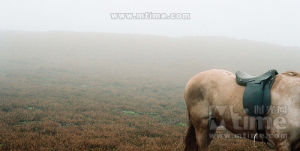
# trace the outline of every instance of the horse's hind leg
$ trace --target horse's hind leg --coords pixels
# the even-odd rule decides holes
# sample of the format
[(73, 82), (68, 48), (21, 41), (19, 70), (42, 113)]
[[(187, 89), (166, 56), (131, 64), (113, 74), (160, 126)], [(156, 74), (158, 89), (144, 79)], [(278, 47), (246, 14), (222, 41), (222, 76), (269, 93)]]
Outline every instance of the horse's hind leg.
[(208, 107), (204, 102), (202, 103), (197, 104), (199, 105), (194, 106), (195, 111), (190, 112), (190, 115), (191, 121), (195, 129), (197, 145), (198, 145), (198, 151), (206, 151), (208, 150), (208, 146), (210, 143), (215, 132), (215, 130), (210, 130), (209, 127), (209, 120)]
[(195, 129), (197, 143), (198, 145), (198, 151), (206, 151), (208, 150), (208, 146), (210, 143), (212, 139), (212, 136), (214, 132), (213, 133), (209, 130), (208, 125), (208, 119), (201, 119), (198, 123), (194, 125)]

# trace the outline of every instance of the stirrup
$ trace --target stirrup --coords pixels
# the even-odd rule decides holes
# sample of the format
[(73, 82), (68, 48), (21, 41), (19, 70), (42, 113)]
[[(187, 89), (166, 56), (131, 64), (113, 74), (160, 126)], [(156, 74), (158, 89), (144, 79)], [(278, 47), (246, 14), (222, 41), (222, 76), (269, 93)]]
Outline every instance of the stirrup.
[(257, 135), (259, 134), (257, 132), (254, 136), (254, 147), (258, 147), (256, 145), (256, 140), (255, 140)]

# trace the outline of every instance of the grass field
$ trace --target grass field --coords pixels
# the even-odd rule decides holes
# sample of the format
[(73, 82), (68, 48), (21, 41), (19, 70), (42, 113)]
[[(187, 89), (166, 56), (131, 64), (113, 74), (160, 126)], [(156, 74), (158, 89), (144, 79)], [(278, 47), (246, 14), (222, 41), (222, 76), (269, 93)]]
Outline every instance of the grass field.
[[(0, 77), (1, 100), (0, 101), (0, 134), (0, 149), (3, 150), (154, 150), (182, 150), (183, 146), (182, 142), (186, 127), (187, 119), (185, 105), (182, 96), (183, 87), (177, 87), (169, 83), (148, 81), (137, 79), (128, 82), (124, 81), (107, 81), (105, 77), (100, 77), (94, 78), (87, 76), (60, 71), (50, 70), (45, 70), (28, 73), (7, 73)], [(252, 141), (235, 139), (229, 140), (224, 140), (220, 139), (213, 142), (211, 146), (211, 150), (244, 150), (248, 149), (252, 150)], [(266, 149), (261, 146), (257, 150)]]

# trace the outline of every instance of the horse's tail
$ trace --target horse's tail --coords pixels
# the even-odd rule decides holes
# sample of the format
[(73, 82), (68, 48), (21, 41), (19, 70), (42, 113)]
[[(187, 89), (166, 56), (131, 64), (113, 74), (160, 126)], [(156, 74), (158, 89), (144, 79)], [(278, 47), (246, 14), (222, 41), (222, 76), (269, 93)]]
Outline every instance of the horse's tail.
[(184, 141), (185, 146), (184, 151), (198, 151), (198, 147), (196, 139), (195, 129), (190, 120), (189, 121), (189, 126), (187, 131), (186, 134)]

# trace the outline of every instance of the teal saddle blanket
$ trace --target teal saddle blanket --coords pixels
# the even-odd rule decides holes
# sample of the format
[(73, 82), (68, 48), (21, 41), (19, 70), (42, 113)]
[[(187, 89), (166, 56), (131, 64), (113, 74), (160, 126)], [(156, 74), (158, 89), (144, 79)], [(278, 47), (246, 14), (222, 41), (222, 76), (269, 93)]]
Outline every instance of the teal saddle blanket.
[(245, 113), (249, 115), (249, 116), (258, 117), (263, 117), (268, 111), (270, 107), (271, 103), (271, 89), (276, 76), (278, 73), (277, 71), (273, 69), (259, 76), (252, 76), (244, 72), (240, 71), (236, 72), (236, 82), (240, 85), (245, 86), (245, 90), (243, 96), (243, 105)]

